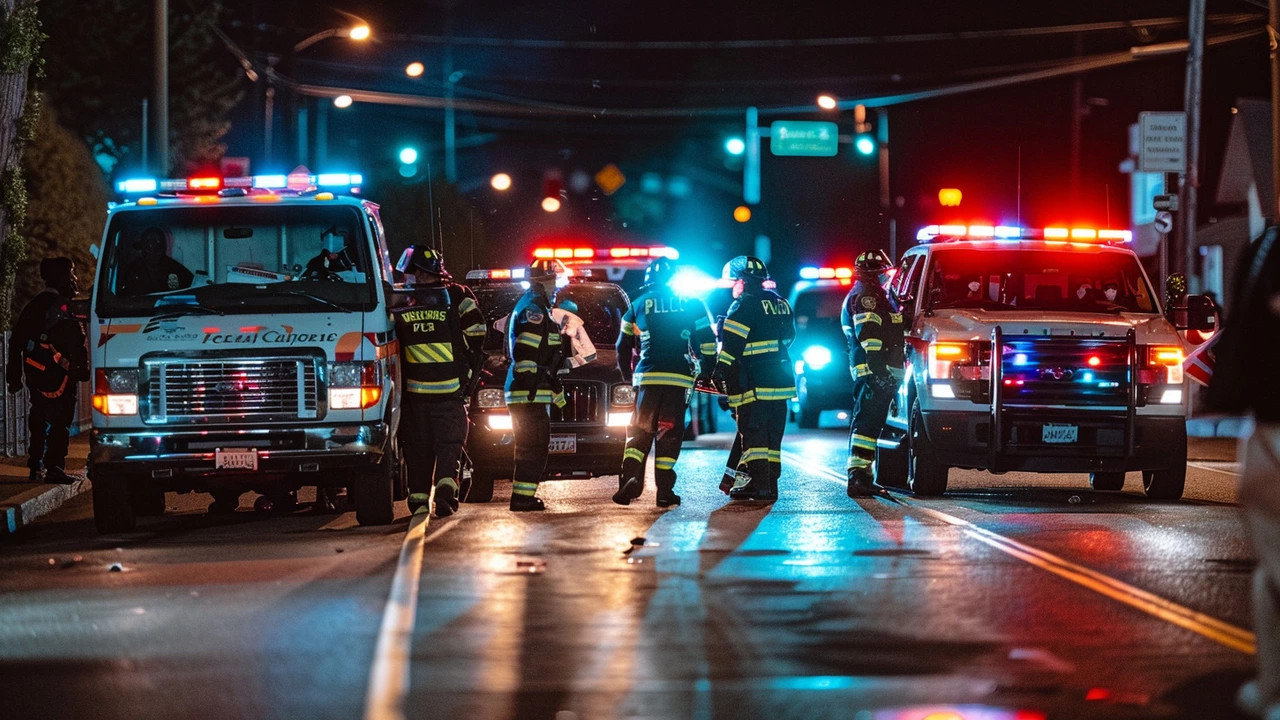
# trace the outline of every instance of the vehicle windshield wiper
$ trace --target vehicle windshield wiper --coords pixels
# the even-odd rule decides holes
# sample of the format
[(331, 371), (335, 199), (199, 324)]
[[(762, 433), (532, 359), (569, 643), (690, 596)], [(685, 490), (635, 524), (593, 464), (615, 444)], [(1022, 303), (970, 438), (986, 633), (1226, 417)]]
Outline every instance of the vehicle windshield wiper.
[(340, 311), (344, 313), (352, 313), (353, 311), (334, 302), (303, 291), (294, 290), (271, 294), (275, 295), (284, 295), (304, 298), (324, 305)]
[[(187, 306), (182, 306), (170, 311), (159, 314), (153, 315), (151, 319), (156, 320), (171, 319), (193, 315), (214, 315), (223, 316), (226, 312), (216, 309), (198, 305), (191, 305)], [(171, 305), (169, 307), (175, 307)]]

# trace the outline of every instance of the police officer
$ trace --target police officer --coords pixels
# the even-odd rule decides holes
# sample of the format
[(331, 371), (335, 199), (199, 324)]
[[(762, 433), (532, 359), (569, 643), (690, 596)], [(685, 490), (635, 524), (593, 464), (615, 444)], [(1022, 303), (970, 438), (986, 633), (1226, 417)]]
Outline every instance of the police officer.
[(897, 389), (903, 372), (904, 321), (902, 313), (883, 287), (882, 275), (891, 267), (891, 262), (880, 250), (861, 253), (855, 262), (857, 280), (846, 297), (842, 311), (842, 324), (848, 342), (851, 373), (854, 379), (854, 409), (847, 466), (848, 494), (851, 498), (875, 494), (872, 469), (876, 454), (876, 443), (887, 417), (888, 408)]
[(470, 375), (476, 371), (485, 334), (485, 319), (470, 288), (451, 282), (441, 254), (427, 246), (417, 245), (407, 248), (396, 267), (403, 273), (411, 274), (415, 282), (409, 305), (394, 311), (405, 395), (402, 405), (405, 415), (400, 426), (400, 438), (408, 461), (410, 494), (407, 502), (413, 514), (429, 511), (432, 492), (434, 486), (436, 517), (447, 517), (458, 510), (461, 458), (468, 427), (464, 398)]
[(525, 279), (530, 287), (517, 303), (507, 324), (508, 349), (511, 360), (505, 387), (505, 398), (511, 417), (515, 441), (514, 454), (513, 489), (510, 504), (511, 511), (541, 511), (546, 505), (535, 495), (546, 468), (550, 438), (550, 403), (564, 408), (565, 401), (557, 375), (566, 356), (565, 342), (551, 313), (551, 306), (556, 290), (557, 264), (552, 261), (536, 261), (527, 269)]
[(768, 275), (766, 265), (756, 257), (740, 256), (731, 261), (731, 278), (742, 286), (740, 295), (731, 307), (723, 324), (722, 345), (713, 381), (727, 391), (729, 405), (735, 409), (744, 447), (738, 469), (746, 474), (739, 474), (729, 494), (732, 499), (772, 502), (778, 498), (777, 483), (781, 469), (781, 443), (786, 424), (788, 400), (796, 396), (794, 371), (787, 351), (796, 333), (791, 307), (782, 297), (763, 287)]
[[(615, 503), (626, 506), (643, 492), (646, 457), (652, 445), (656, 450), (655, 466), (656, 504), (661, 508), (680, 504), (680, 496), (674, 492), (676, 474), (674, 470), (683, 440), (685, 415), (695, 380), (693, 358), (697, 358), (697, 376), (709, 382), (716, 357), (716, 342), (707, 308), (700, 299), (680, 297), (669, 285), (675, 273), (675, 265), (667, 257), (653, 260), (646, 271), (642, 293), (623, 315), (621, 329), (616, 345), (618, 368), (637, 388), (636, 408), (632, 415), (617, 493), (612, 498)], [(639, 359), (632, 371), (637, 341), (639, 345)]]

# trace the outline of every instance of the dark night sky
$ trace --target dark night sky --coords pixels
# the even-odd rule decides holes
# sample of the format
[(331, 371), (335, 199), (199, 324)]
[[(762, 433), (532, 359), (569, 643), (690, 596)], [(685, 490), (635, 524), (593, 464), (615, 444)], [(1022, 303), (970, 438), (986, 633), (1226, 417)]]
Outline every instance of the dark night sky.
[[(723, 141), (742, 132), (741, 113), (728, 116), (658, 120), (504, 117), (458, 114), (459, 137), (496, 133), (487, 143), (459, 151), (460, 179), (491, 234), (509, 252), (496, 260), (518, 261), (536, 239), (550, 236), (623, 237), (670, 242), (714, 269), (732, 254), (747, 251), (757, 232), (773, 237), (778, 275), (790, 272), (796, 263), (849, 259), (879, 236), (876, 163), (854, 157), (846, 145), (835, 159), (764, 157), (764, 201), (746, 227), (731, 220), (742, 173), (726, 165)], [(1109, 190), (1111, 226), (1128, 225), (1128, 178), (1116, 169), (1127, 154), (1127, 127), (1140, 111), (1181, 109), (1184, 57), (1177, 55), (1086, 75), (1083, 96), (1105, 100), (1084, 118), (1080, 194), (1073, 200), (1069, 177), (1070, 78), (892, 107), (892, 194), (901, 196), (899, 250), (921, 224), (951, 220), (1013, 221), (1016, 215), (1017, 155), (1021, 146), (1023, 223), (1107, 222)], [(443, 2), (384, 3), (351, 2), (336, 6), (365, 18), (374, 29), (375, 42), (324, 41), (300, 56), (294, 73), (304, 81), (408, 93), (439, 94), (442, 47), (393, 34), (556, 40), (726, 40), (836, 37), (986, 30), (1186, 15), (1188, 1), (846, 3), (837, 11), (828, 3), (739, 3), (733, 12), (694, 3), (525, 2), (457, 2), (448, 31)], [(604, 108), (808, 106), (820, 91), (855, 98), (951, 84), (1006, 72), (981, 69), (1070, 59), (1077, 50), (1072, 34), (1033, 38), (943, 41), (826, 48), (690, 51), (521, 49), (465, 46), (454, 48), (454, 67), (465, 71), (458, 97), (490, 93)], [(330, 111), (330, 164), (348, 163), (383, 181), (397, 181), (395, 152), (412, 143), (440, 166), (441, 117), (438, 112), (358, 104), (345, 111)], [(1205, 186), (1211, 198), (1234, 98), (1267, 93), (1266, 41), (1261, 37), (1208, 50), (1205, 68)], [(248, 49), (278, 49), (312, 32), (345, 23), (336, 9), (295, 1), (270, 3), (229, 2), (228, 29)], [(595, 171), (609, 161), (620, 165), (630, 182), (617, 196), (571, 193), (562, 211), (550, 216), (537, 208), (546, 169)], [(621, 227), (626, 205), (644, 197), (636, 186), (645, 171), (694, 178), (691, 198), (656, 202), (659, 220)], [(1089, 33), (1080, 42), (1086, 55), (1186, 37), (1184, 28), (1168, 28), (1144, 39), (1134, 29)], [(229, 154), (261, 155), (260, 103), (251, 92), (229, 140)], [(517, 185), (509, 197), (496, 197), (481, 181), (499, 170), (511, 172)], [(1262, 9), (1242, 0), (1209, 0), (1209, 14), (1262, 13)], [(962, 188), (965, 204), (944, 213), (936, 198), (939, 187)], [(407, 80), (402, 68), (413, 59), (426, 63), (428, 82)], [(826, 119), (814, 109), (790, 119)], [(853, 113), (843, 113), (842, 132), (849, 132)]]

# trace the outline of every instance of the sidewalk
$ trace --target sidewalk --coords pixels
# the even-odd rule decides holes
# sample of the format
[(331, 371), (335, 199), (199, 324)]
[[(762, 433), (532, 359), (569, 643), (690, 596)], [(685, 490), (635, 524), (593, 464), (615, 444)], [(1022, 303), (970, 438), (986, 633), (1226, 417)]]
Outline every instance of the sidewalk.
[[(55, 510), (68, 500), (90, 489), (91, 485), (87, 480), (70, 485), (46, 484), (35, 484), (28, 481), (28, 470), (25, 457), (0, 457), (0, 536), (13, 533), (25, 525), (31, 524), (38, 518)], [(67, 462), (67, 472), (83, 474), (89, 449), (89, 439), (87, 433), (71, 437)]]

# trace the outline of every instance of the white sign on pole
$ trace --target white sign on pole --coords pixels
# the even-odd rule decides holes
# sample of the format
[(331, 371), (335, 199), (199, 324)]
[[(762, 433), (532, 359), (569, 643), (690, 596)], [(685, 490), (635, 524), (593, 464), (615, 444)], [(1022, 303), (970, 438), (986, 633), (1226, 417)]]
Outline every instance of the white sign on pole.
[(1139, 117), (1139, 170), (1145, 172), (1176, 173), (1185, 173), (1187, 165), (1186, 150), (1186, 114), (1182, 112), (1142, 112)]
[(1173, 227), (1173, 215), (1168, 211), (1158, 211), (1155, 215), (1153, 224), (1157, 232), (1164, 234), (1171, 232)]

